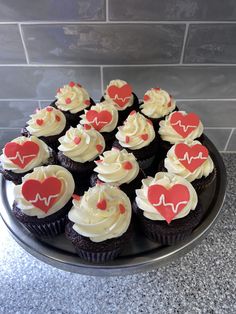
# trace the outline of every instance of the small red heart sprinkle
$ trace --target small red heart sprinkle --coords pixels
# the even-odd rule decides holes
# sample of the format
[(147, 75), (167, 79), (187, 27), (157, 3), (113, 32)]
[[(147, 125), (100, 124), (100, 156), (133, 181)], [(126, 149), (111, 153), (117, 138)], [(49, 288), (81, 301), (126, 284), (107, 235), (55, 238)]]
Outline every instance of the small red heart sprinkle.
[(75, 85), (75, 84), (72, 80), (69, 84), (70, 87), (74, 87)]
[(124, 214), (126, 210), (123, 204), (119, 204), (119, 209), (121, 214)]
[(73, 199), (74, 199), (79, 201), (81, 197), (79, 195), (75, 194), (72, 195)]
[(46, 106), (46, 111), (50, 112), (53, 111), (53, 108), (49, 106), (47, 108)]
[(148, 134), (142, 134), (141, 137), (145, 142), (148, 138)]
[(44, 123), (44, 120), (42, 119), (36, 119), (36, 123), (40, 126)]
[(158, 87), (153, 89), (157, 90), (155, 91), (160, 91), (160, 88)]
[(128, 136), (125, 137), (125, 142), (128, 143), (130, 142), (130, 137)]
[(81, 86), (78, 82), (77, 85), (77, 86), (81, 88), (82, 86), (82, 84)]
[(90, 130), (91, 128), (91, 126), (87, 124), (84, 124), (84, 129), (86, 130)]
[(143, 98), (144, 101), (146, 101), (150, 100), (150, 97), (149, 96), (145, 94)]
[(61, 93), (61, 89), (59, 87), (56, 92), (59, 93)]
[(77, 145), (81, 142), (81, 138), (77, 136), (76, 136), (73, 141), (75, 141), (73, 142)]
[(101, 210), (105, 210), (107, 206), (107, 203), (105, 199), (103, 199), (99, 201), (96, 206), (98, 207), (96, 208), (99, 208)]
[(61, 120), (60, 116), (56, 115), (56, 121), (60, 122)]
[(131, 115), (137, 114), (136, 113), (136, 111), (134, 110), (132, 110), (130, 114)]
[(125, 170), (131, 170), (133, 167), (131, 163), (132, 162), (126, 161), (128, 162), (124, 162), (122, 165)]
[(96, 147), (97, 150), (100, 154), (103, 150), (103, 146), (99, 144), (97, 144)]
[(88, 99), (84, 101), (84, 104), (88, 106), (90, 105), (90, 99)]
[(71, 99), (70, 98), (66, 98), (65, 100), (66, 104), (70, 104), (71, 103)]

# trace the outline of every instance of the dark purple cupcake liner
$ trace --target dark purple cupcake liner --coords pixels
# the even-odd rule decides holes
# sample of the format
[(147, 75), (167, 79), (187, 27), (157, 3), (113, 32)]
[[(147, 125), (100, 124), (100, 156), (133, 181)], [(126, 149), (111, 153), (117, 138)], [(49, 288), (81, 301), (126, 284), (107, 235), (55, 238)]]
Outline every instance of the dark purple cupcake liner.
[(140, 167), (144, 170), (152, 166), (153, 163), (155, 159), (155, 156), (151, 156), (151, 157), (144, 160), (139, 160), (138, 162)]
[(111, 251), (103, 252), (89, 252), (75, 247), (76, 252), (78, 256), (85, 260), (95, 263), (102, 263), (113, 260), (114, 259), (118, 256), (119, 256), (122, 250), (119, 248), (115, 249)]

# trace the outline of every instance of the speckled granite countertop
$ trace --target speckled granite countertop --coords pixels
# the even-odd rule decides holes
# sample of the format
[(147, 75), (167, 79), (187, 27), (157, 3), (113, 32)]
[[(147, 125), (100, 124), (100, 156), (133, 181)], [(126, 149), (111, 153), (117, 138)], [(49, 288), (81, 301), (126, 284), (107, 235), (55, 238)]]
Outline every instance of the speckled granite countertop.
[(212, 313), (227, 314), (236, 313), (236, 303), (235, 299), (236, 287), (236, 221), (235, 217), (236, 201), (236, 154), (224, 154), (224, 159), (228, 173), (228, 183), (227, 194), (222, 214), (217, 223), (205, 240), (192, 251), (178, 260), (158, 269), (149, 272), (123, 277), (92, 277), (69, 273), (56, 269), (43, 263), (28, 255), (7, 233), (1, 221), (0, 258), (0, 313), (30, 314), (63, 313), (159, 313)]

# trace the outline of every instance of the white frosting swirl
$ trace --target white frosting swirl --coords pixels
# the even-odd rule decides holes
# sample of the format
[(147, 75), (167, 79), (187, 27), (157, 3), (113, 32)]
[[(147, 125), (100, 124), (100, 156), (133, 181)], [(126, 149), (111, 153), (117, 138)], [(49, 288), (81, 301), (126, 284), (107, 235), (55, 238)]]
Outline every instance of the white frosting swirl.
[(54, 108), (50, 106), (40, 110), (37, 110), (36, 113), (31, 115), (31, 119), (27, 122), (27, 126), (26, 128), (32, 136), (33, 135), (34, 135), (38, 137), (44, 136), (48, 136), (59, 135), (65, 128), (66, 124), (66, 120), (64, 115), (61, 111)]
[(106, 183), (110, 183), (110, 184), (115, 186), (119, 186), (125, 183), (129, 183), (134, 180), (137, 176), (139, 172), (139, 165), (136, 159), (132, 153), (128, 153), (125, 149), (121, 150), (115, 149), (117, 148), (113, 148), (109, 151), (105, 151), (101, 157), (100, 155), (100, 160), (95, 161), (97, 167), (93, 170), (98, 173), (98, 178), (102, 181)]
[(117, 79), (115, 80), (111, 80), (106, 89), (105, 94), (104, 96), (105, 100), (111, 101), (118, 110), (122, 111), (129, 107), (133, 105), (134, 99), (133, 93), (131, 96), (128, 102), (123, 106), (122, 107), (120, 106), (115, 102), (113, 100), (108, 94), (108, 88), (111, 86), (115, 86), (119, 88), (123, 87), (124, 85), (129, 84), (126, 81)]
[[(94, 242), (101, 242), (110, 239), (122, 236), (127, 230), (130, 224), (131, 218), (131, 204), (129, 199), (126, 194), (116, 187), (105, 184), (101, 184), (89, 189), (81, 198), (80, 200), (73, 200), (73, 206), (68, 215), (69, 219), (74, 223), (73, 228), (77, 233), (88, 238)], [(102, 201), (106, 203), (105, 209), (98, 209), (97, 204)], [(120, 209), (121, 205), (123, 210)]]
[[(17, 164), (13, 163), (11, 159), (5, 155), (5, 148), (3, 148), (3, 153), (0, 157), (0, 160), (4, 169), (9, 170), (10, 170), (15, 173), (24, 173), (29, 171), (38, 166), (45, 164), (48, 160), (50, 156), (51, 149), (42, 141), (36, 137), (35, 136), (27, 137), (22, 136), (12, 140), (11, 142), (21, 145), (26, 142), (32, 142), (37, 144), (39, 148), (38, 154), (23, 168), (20, 168)], [(21, 159), (25, 156), (20, 156)]]
[[(63, 208), (70, 199), (74, 191), (75, 186), (73, 178), (69, 171), (64, 168), (60, 166), (54, 165), (50, 165), (45, 167), (41, 166), (42, 167), (36, 167), (33, 172), (28, 174), (24, 176), (22, 180), (22, 184), (14, 187), (14, 197), (18, 208), (25, 214), (29, 216), (37, 216), (37, 218), (44, 218), (53, 214)], [(49, 177), (55, 177), (61, 181), (61, 189), (60, 194), (58, 199), (46, 213), (38, 208), (33, 206), (33, 204), (26, 200), (22, 194), (22, 186), (25, 181), (32, 179), (37, 180), (42, 182)]]
[[(91, 125), (97, 130), (100, 132), (110, 132), (114, 130), (116, 128), (118, 120), (118, 112), (113, 103), (109, 101), (104, 101), (100, 103), (98, 103), (94, 106), (91, 107), (90, 110), (85, 110), (85, 114), (81, 115), (81, 119), (83, 119), (79, 122), (82, 124), (87, 124)], [(111, 120), (107, 123), (105, 123), (109, 120), (104, 120), (104, 118), (100, 120), (95, 116), (93, 120), (92, 119), (93, 123), (91, 123), (91, 118), (89, 121), (88, 118), (88, 113), (92, 111), (96, 111), (99, 115), (100, 112), (108, 111), (111, 116)], [(97, 125), (99, 122), (99, 128)]]
[(56, 105), (60, 110), (67, 111), (74, 114), (83, 110), (90, 105), (90, 97), (87, 91), (79, 84), (73, 83), (75, 82), (71, 82), (67, 85), (64, 85), (62, 88), (58, 89), (56, 96), (57, 102), (56, 100)]
[(176, 105), (174, 100), (166, 91), (159, 88), (152, 88), (146, 92), (144, 96), (143, 103), (140, 107), (142, 110), (140, 111), (148, 117), (154, 119), (158, 118), (163, 117), (167, 115), (175, 109)]
[(118, 127), (118, 131), (116, 135), (116, 137), (122, 147), (126, 147), (132, 150), (136, 150), (147, 146), (154, 140), (155, 136), (155, 132), (153, 127), (151, 123), (141, 114), (134, 111), (129, 115), (127, 119), (124, 123), (123, 126)]
[(71, 127), (66, 133), (66, 134), (59, 139), (60, 145), (58, 148), (58, 150), (63, 152), (63, 154), (72, 160), (76, 162), (84, 163), (85, 162), (94, 160), (98, 155), (102, 153), (105, 148), (105, 142), (103, 136), (98, 132), (92, 128), (87, 130), (81, 125), (79, 125), (75, 128)]
[[(199, 121), (199, 125), (186, 137), (185, 138), (183, 137), (178, 133), (175, 130), (172, 126), (170, 122), (171, 116), (175, 113), (171, 113), (170, 115), (165, 118), (165, 120), (160, 121), (160, 126), (159, 131), (158, 131), (162, 139), (163, 140), (168, 142), (172, 144), (174, 144), (186, 141), (187, 140), (194, 140), (202, 135), (203, 131), (203, 126), (201, 121)], [(186, 115), (188, 114), (184, 111), (179, 111), (177, 112), (184, 114), (182, 115)]]
[[(214, 168), (214, 164), (209, 154), (207, 158), (197, 169), (196, 169), (192, 172), (190, 171), (180, 162), (175, 153), (175, 149), (176, 145), (173, 145), (169, 151), (168, 150), (167, 156), (164, 161), (165, 168), (167, 169), (169, 173), (172, 173), (180, 176), (183, 177), (190, 182), (203, 177), (207, 177), (213, 170)], [(184, 143), (190, 147), (191, 147), (197, 144), (202, 145), (199, 141), (194, 141), (190, 143), (189, 143), (185, 141)]]
[(142, 180), (142, 188), (137, 190), (136, 191), (136, 202), (139, 208), (143, 211), (143, 215), (147, 218), (151, 220), (156, 220), (161, 221), (165, 219), (152, 204), (148, 201), (148, 188), (151, 186), (156, 184), (161, 185), (168, 189), (172, 187), (173, 185), (178, 184), (184, 185), (188, 188), (190, 195), (190, 201), (172, 220), (182, 218), (188, 215), (190, 211), (195, 209), (197, 205), (198, 201), (198, 197), (196, 192), (192, 185), (188, 181), (181, 177), (176, 175), (165, 172), (158, 172), (154, 178), (150, 177)]

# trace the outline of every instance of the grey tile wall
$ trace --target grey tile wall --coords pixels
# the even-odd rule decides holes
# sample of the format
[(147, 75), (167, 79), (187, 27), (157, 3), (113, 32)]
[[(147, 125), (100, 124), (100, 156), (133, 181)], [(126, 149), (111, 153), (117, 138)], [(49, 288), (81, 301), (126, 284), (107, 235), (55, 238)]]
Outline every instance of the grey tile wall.
[(14, 129), (8, 130), (4, 129), (0, 129), (0, 153), (5, 144), (6, 143), (19, 136), (21, 136), (20, 131), (20, 129)]
[(228, 151), (236, 151), (236, 129), (234, 129), (231, 137), (230, 138), (227, 148)]
[(231, 130), (229, 129), (220, 129), (214, 128), (216, 129), (205, 129), (204, 132), (214, 144), (220, 151), (224, 151), (226, 143), (228, 139), (231, 132)]

